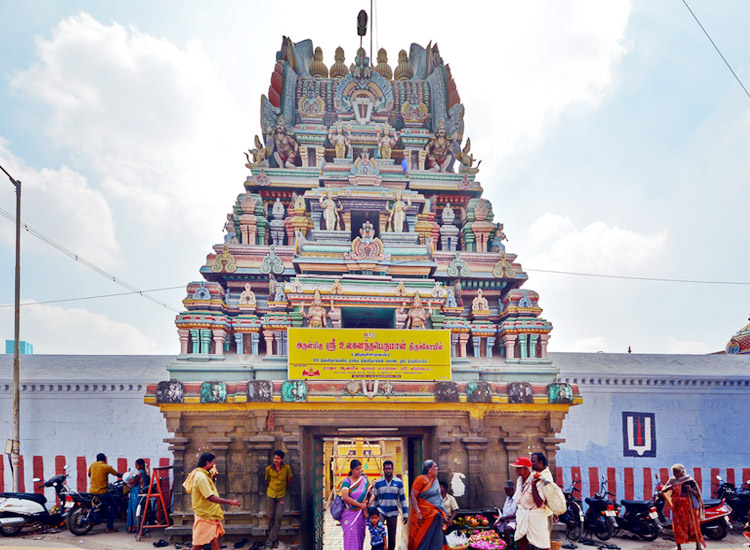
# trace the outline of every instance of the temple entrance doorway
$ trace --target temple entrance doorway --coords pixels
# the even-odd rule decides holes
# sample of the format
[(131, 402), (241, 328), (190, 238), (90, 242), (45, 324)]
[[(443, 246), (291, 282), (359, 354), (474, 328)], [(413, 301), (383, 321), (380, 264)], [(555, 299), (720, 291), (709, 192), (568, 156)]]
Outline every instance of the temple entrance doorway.
[[(303, 513), (302, 526), (303, 540), (311, 541), (309, 545), (303, 543), (300, 547), (318, 550), (341, 550), (343, 546), (343, 530), (339, 523), (332, 518), (329, 511), (330, 503), (348, 474), (351, 460), (357, 458), (363, 465), (363, 473), (371, 484), (382, 476), (382, 465), (387, 459), (394, 463), (394, 474), (403, 481), (407, 497), (409, 487), (415, 476), (421, 473), (424, 440), (426, 433), (403, 433), (399, 427), (374, 429), (362, 428), (343, 429), (328, 435), (315, 435), (308, 439), (313, 456), (309, 469), (302, 465), (304, 473), (310, 472), (311, 498), (308, 502), (310, 514)], [(303, 479), (303, 485), (309, 484)]]

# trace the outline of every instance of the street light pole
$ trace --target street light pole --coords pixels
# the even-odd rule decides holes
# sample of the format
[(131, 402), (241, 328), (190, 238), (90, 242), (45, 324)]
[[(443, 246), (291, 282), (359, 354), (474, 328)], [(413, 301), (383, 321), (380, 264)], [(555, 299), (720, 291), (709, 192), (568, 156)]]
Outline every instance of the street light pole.
[(13, 492), (20, 492), (20, 337), (20, 272), (21, 218), (21, 181), (15, 179), (0, 165), (1, 170), (8, 176), (16, 191), (16, 237), (15, 260), (15, 303), (14, 336), (13, 383), (13, 439), (11, 451), (11, 461), (13, 468)]

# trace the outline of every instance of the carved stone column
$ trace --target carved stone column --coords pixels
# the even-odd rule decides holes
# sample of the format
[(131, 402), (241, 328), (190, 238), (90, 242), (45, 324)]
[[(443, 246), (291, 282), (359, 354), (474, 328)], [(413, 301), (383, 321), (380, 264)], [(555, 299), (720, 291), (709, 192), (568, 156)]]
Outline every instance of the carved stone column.
[(541, 358), (547, 358), (547, 347), (550, 336), (549, 334), (543, 334), (539, 335), (539, 337), (540, 342), (541, 346)]
[(196, 329), (189, 329), (192, 345), (192, 349), (191, 353), (196, 354), (200, 353), (200, 330)]
[[(270, 457), (275, 441), (273, 436), (257, 435), (243, 438), (248, 454), (251, 458), (250, 482), (249, 493), (250, 501), (248, 504), (249, 509), (259, 511), (259, 515), (265, 517), (266, 503), (266, 496), (265, 469), (270, 463)], [(257, 527), (265, 527), (265, 521), (259, 517)]]
[(517, 335), (513, 334), (507, 334), (503, 336), (503, 343), (505, 347), (506, 353), (506, 360), (510, 359), (514, 359), (515, 353), (514, 353), (516, 338), (517, 340)]
[(274, 335), (273, 331), (269, 330), (264, 330), (263, 333), (266, 345), (266, 354), (270, 356), (274, 355), (273, 346)]
[(189, 329), (178, 329), (178, 333), (180, 342), (180, 354), (185, 355), (189, 353), (188, 349), (190, 336), (190, 332)]
[(542, 439), (545, 451), (544, 451), (549, 463), (549, 468), (552, 473), (553, 477), (556, 477), (556, 452), (560, 449), (560, 445), (566, 441), (564, 438), (550, 437), (544, 437)]
[(255, 332), (251, 333), (251, 340), (252, 354), (257, 356), (259, 353), (259, 334), (258, 332)]
[(482, 353), (481, 352), (481, 338), (477, 336), (472, 336), (472, 341), (473, 349), (475, 357), (481, 357)]
[(457, 441), (457, 437), (439, 437), (438, 440), (439, 445), (438, 462), (439, 471), (445, 475), (449, 473), (449, 467), (448, 454), (450, 451), (453, 443)]
[(520, 350), (520, 359), (525, 359), (529, 357), (527, 348), (528, 336), (527, 334), (522, 334), (519, 336)]
[(296, 434), (283, 437), (284, 444), (287, 450), (285, 458), (285, 462), (289, 464), (293, 472), (292, 484), (289, 490), (289, 499), (290, 505), (287, 510), (296, 511), (300, 511), (302, 506), (301, 489), (301, 472), (300, 457), (301, 435), (298, 431)]
[(469, 333), (459, 333), (459, 349), (460, 357), (467, 357), (467, 352), (466, 345), (468, 341), (469, 337)]
[(507, 472), (506, 472), (508, 479), (512, 479), (514, 472), (511, 471), (511, 465), (517, 457), (524, 453), (523, 448), (525, 440), (523, 436), (510, 436), (500, 437), (501, 444), (504, 445), (507, 455), (508, 460), (507, 463)]
[(243, 355), (244, 353), (244, 342), (243, 333), (239, 332), (235, 332), (234, 335), (236, 345), (237, 355)]
[(226, 331), (222, 329), (213, 329), (214, 350), (214, 354), (222, 356), (224, 353), (224, 343), (226, 339)]
[(539, 338), (539, 334), (530, 334), (529, 337), (529, 352), (528, 356), (531, 358), (535, 358), (536, 356), (536, 345)]
[(212, 453), (216, 455), (216, 467), (220, 474), (215, 482), (220, 495), (227, 495), (229, 486), (228, 480), (229, 474), (227, 460), (227, 453), (231, 442), (231, 438), (221, 436), (207, 437), (208, 447)]
[(210, 344), (212, 336), (211, 330), (207, 329), (200, 329), (200, 354), (210, 354)]
[(484, 437), (472, 436), (461, 437), (461, 440), (467, 450), (468, 458), (469, 474), (467, 479), (470, 499), (470, 508), (476, 508), (482, 506), (485, 494), (487, 493), (489, 488), (485, 487), (482, 480), (483, 474), (482, 466), (484, 453), (488, 447), (489, 439)]
[(459, 337), (458, 333), (451, 333), (451, 347), (452, 357), (456, 357), (459, 356), (459, 350), (458, 343)]
[(163, 441), (169, 445), (168, 450), (172, 452), (174, 457), (173, 468), (173, 486), (174, 510), (177, 514), (174, 517), (176, 523), (185, 519), (184, 514), (189, 514), (191, 509), (191, 497), (184, 492), (182, 485), (185, 478), (185, 453), (190, 439), (183, 437), (165, 438)]
[(493, 349), (495, 344), (496, 338), (495, 336), (491, 336), (486, 339), (486, 356), (488, 357), (492, 357), (493, 355)]

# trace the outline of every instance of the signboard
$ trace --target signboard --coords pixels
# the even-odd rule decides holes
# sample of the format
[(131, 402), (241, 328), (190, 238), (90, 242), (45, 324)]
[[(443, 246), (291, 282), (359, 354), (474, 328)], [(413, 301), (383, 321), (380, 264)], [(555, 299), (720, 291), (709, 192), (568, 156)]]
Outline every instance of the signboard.
[(377, 379), (446, 381), (451, 379), (450, 330), (346, 329), (289, 328), (288, 367), (288, 379), (319, 379), (324, 380)]

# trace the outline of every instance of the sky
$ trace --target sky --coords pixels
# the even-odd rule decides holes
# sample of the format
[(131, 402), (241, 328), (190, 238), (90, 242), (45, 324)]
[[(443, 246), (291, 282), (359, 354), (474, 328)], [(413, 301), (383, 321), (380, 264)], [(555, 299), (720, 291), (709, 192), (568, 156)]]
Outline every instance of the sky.
[[(386, 49), (393, 69), (399, 50), (435, 41), (451, 70), (465, 109), (465, 132), (476, 158), (483, 160), (478, 176), (508, 237), (507, 250), (516, 254), (531, 278), (524, 287), (539, 291), (543, 316), (554, 324), (549, 351), (661, 353), (708, 353), (722, 350), (750, 313), (750, 257), (748, 247), (750, 101), (680, 0), (661, 1), (405, 2), (375, 1), (373, 43)], [(0, 163), (23, 184), (22, 220), (85, 260), (141, 290), (171, 288), (150, 294), (169, 309), (135, 294), (22, 306), (20, 336), (40, 354), (176, 354), (180, 349), (173, 318), (212, 245), (223, 241), (222, 227), (248, 173), (243, 155), (260, 129), (260, 95), (266, 93), (282, 36), (313, 40), (331, 66), (335, 47), (342, 45), (350, 63), (357, 48), (356, 14), (370, 2), (122, 1), (0, 0)], [(28, 233), (22, 233), (22, 302), (29, 303), (126, 293), (125, 289)], [(740, 0), (688, 0), (691, 7), (746, 87), (750, 87), (750, 50), (745, 37), (750, 5)], [(0, 338), (13, 339), (14, 224), (0, 216)], [(667, 282), (560, 274), (548, 271), (684, 280), (738, 282), (745, 285)], [(0, 208), (15, 215), (15, 194), (8, 179), (0, 179)]]

